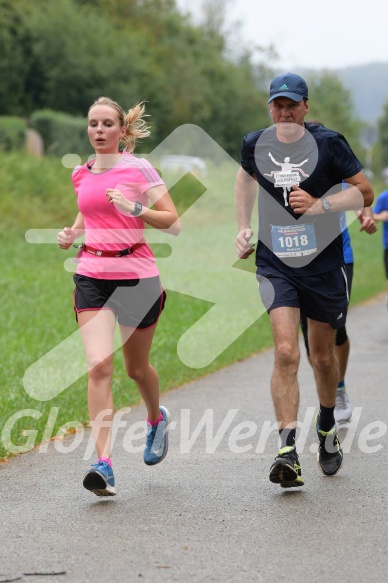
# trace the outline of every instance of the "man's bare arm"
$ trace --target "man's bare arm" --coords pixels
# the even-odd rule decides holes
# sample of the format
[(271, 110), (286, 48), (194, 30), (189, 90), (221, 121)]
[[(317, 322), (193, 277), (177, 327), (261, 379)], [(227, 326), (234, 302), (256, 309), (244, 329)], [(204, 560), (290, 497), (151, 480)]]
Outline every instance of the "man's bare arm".
[(236, 212), (238, 224), (238, 235), (236, 239), (236, 243), (237, 253), (240, 258), (247, 258), (253, 251), (253, 245), (249, 242), (253, 235), (251, 224), (252, 211), (256, 200), (258, 187), (256, 179), (250, 176), (241, 167), (237, 174), (235, 186), (235, 192)]
[[(373, 190), (367, 179), (363, 173), (360, 172), (344, 181), (350, 186), (335, 193), (327, 196), (331, 206), (331, 212), (339, 212), (349, 210), (360, 210), (365, 207), (369, 207), (373, 203), (374, 195)], [(324, 212), (320, 199), (315, 198), (298, 186), (293, 185), (289, 198), (289, 204), (296, 214), (323, 214)]]

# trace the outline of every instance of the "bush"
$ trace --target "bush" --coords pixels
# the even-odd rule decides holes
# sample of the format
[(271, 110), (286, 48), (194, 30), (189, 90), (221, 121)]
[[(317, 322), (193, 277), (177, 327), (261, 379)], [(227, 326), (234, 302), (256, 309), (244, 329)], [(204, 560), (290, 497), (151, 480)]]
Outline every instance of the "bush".
[(21, 118), (15, 117), (0, 117), (0, 149), (4, 151), (20, 150), (24, 148), (25, 144), (27, 125)]
[(73, 153), (84, 155), (92, 152), (89, 140), (87, 136), (87, 123), (86, 119), (80, 118), (46, 109), (32, 113), (30, 120), (31, 125), (42, 136), (46, 155), (52, 155), (60, 157), (66, 154)]

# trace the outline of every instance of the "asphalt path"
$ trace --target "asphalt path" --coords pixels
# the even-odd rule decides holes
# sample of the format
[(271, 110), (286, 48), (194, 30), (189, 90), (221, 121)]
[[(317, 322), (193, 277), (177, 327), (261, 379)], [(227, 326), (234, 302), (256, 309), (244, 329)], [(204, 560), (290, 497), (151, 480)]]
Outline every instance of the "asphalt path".
[(343, 467), (337, 476), (329, 478), (321, 475), (316, 462), (317, 440), (312, 420), (318, 406), (312, 374), (303, 353), (298, 381), (301, 389), (299, 454), (305, 487), (286, 491), (268, 481), (269, 466), (277, 451), (277, 435), (273, 430), (274, 416), (269, 390), (273, 353), (271, 349), (163, 395), (162, 402), (170, 410), (173, 422), (168, 457), (157, 467), (144, 466), (142, 455), (145, 409), (142, 405), (118, 414), (113, 456), (118, 495), (101, 499), (82, 488), (82, 476), (95, 456), (90, 459), (90, 430), (85, 431), (77, 448), (72, 437), (61, 442), (51, 442), (45, 452), (32, 451), (0, 465), (0, 581), (20, 581), (29, 583), (184, 582), (248, 583), (253, 582), (386, 582), (388, 567), (387, 541), (388, 403), (386, 395), (388, 371), (388, 313), (385, 294), (350, 310), (347, 324), (352, 347), (346, 385), (355, 411), (353, 424), (339, 431), (345, 452)]

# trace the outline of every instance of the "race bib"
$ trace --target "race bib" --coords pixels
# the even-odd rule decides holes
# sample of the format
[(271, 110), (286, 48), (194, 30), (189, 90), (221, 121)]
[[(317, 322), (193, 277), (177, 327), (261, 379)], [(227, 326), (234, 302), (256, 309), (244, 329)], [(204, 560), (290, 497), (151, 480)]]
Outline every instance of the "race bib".
[(312, 254), (317, 251), (314, 223), (309, 223), (307, 224), (298, 224), (291, 226), (271, 226), (272, 246), (274, 254), (279, 257), (299, 257)]

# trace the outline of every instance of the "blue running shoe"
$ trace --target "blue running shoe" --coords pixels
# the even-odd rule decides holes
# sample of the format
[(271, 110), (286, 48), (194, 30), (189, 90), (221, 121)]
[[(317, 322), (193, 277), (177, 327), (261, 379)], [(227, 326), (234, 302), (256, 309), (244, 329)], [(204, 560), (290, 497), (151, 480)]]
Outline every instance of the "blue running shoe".
[(102, 461), (98, 461), (97, 463), (91, 465), (91, 467), (86, 474), (83, 481), (83, 486), (88, 490), (99, 496), (114, 496), (116, 493), (114, 476), (112, 467), (106, 462)]
[(144, 463), (148, 465), (155, 465), (164, 460), (168, 450), (168, 436), (170, 420), (170, 413), (165, 407), (161, 406), (160, 408), (163, 418), (157, 425), (151, 426), (148, 422), (147, 427), (147, 434), (146, 443), (144, 451)]

